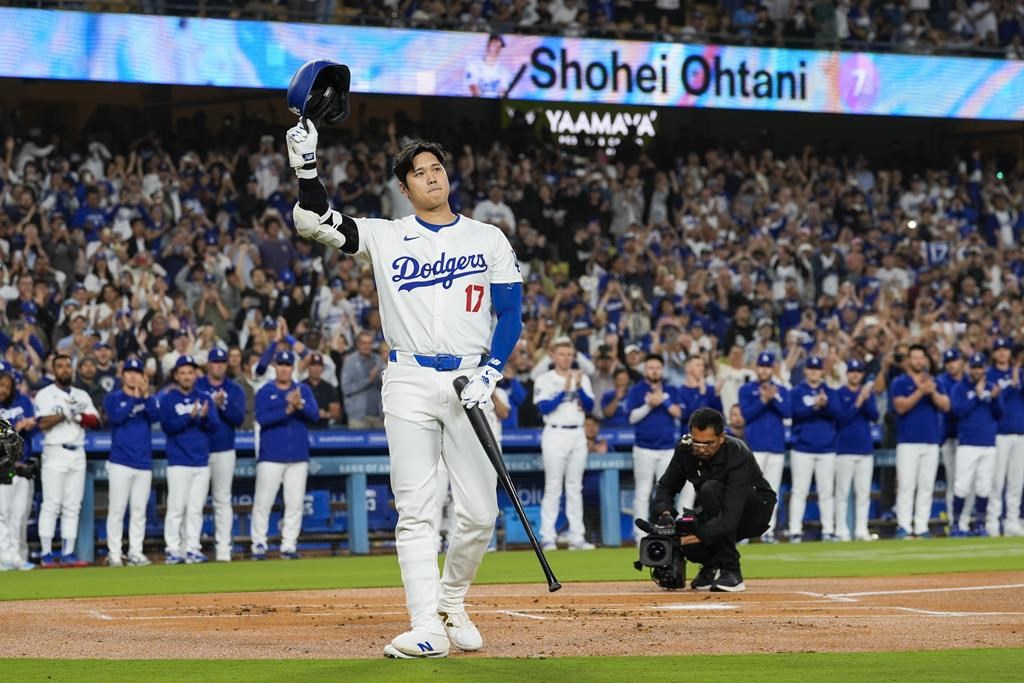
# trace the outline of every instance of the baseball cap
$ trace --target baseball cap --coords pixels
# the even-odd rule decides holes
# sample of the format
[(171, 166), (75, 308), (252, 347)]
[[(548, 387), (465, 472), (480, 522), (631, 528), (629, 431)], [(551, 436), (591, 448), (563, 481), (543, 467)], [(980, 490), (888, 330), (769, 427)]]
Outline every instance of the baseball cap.
[(626, 346), (624, 350), (625, 354), (636, 352), (642, 352), (642, 350), (637, 344), (631, 344)]
[(762, 367), (773, 367), (775, 363), (776, 359), (774, 354), (770, 352), (762, 352), (757, 359), (757, 366)]
[(954, 348), (946, 350), (943, 354), (943, 362), (944, 364), (961, 358), (961, 354), (959, 350)]
[(277, 364), (294, 365), (295, 357), (294, 353), (288, 350), (284, 350), (277, 353), (274, 358), (274, 363)]
[(280, 280), (286, 284), (293, 284), (296, 279), (295, 273), (291, 269), (286, 269), (280, 273)]
[(216, 347), (209, 352), (208, 357), (208, 362), (227, 362), (227, 354), (225, 350), (219, 347)]
[(1003, 337), (998, 337), (993, 343), (993, 350), (997, 350), (1005, 348), (1012, 348), (1012, 345), (1010, 339)]
[(175, 339), (184, 337), (188, 337), (188, 331), (182, 328), (177, 331), (174, 336)]
[(175, 371), (180, 368), (186, 366), (191, 366), (194, 368), (198, 369), (198, 365), (194, 359), (191, 355), (181, 355), (176, 361), (174, 367)]
[(823, 360), (818, 356), (812, 356), (807, 359), (805, 366), (808, 369), (823, 369)]
[(0, 374), (12, 374), (13, 367), (7, 362), (3, 360), (0, 360)]
[(102, 341), (98, 342), (94, 345), (93, 350), (97, 350), (101, 348), (105, 348), (110, 349), (112, 348), (110, 344), (106, 342)]
[(774, 327), (774, 324), (771, 319), (767, 318), (768, 317), (763, 317), (758, 320), (757, 325), (758, 328), (765, 326)]
[(333, 277), (330, 282), (330, 288), (335, 289), (344, 287), (344, 280), (340, 277)]
[(852, 359), (847, 362), (847, 372), (864, 372), (865, 368), (864, 364), (861, 360), (857, 359)]
[(270, 317), (266, 317), (263, 321), (262, 326), (264, 330), (273, 330), (277, 328), (278, 324), (274, 318)]
[(322, 355), (318, 353), (312, 353), (310, 357), (310, 365), (323, 365), (324, 363)]
[(144, 365), (142, 361), (137, 358), (130, 358), (124, 362), (123, 370), (124, 372), (131, 371), (140, 372), (140, 373), (144, 371)]
[(977, 352), (971, 355), (969, 361), (969, 365), (972, 367), (985, 367), (987, 364), (987, 359), (984, 353)]

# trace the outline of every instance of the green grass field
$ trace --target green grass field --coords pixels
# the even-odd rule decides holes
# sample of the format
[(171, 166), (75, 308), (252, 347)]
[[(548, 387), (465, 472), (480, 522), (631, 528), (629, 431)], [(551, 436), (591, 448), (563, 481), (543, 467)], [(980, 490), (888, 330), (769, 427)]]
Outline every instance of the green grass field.
[(421, 661), (359, 660), (216, 660), (0, 660), (5, 679), (15, 681), (90, 681), (145, 680), (149, 682), (193, 680), (212, 681), (292, 681), (299, 680), (372, 681), (420, 681), (427, 682), (548, 680), (601, 681), (738, 681), (756, 676), (760, 681), (820, 682), (826, 674), (829, 681), (1020, 681), (1024, 649), (974, 650), (847, 654), (736, 655), (675, 657), (600, 657), (544, 659), (502, 659), (471, 657)]
[[(395, 555), (306, 559), (295, 562), (270, 561), (257, 563), (245, 560), (224, 564), (111, 568), (99, 567), (74, 570), (39, 570), (31, 572), (6, 572), (0, 582), (0, 600), (312, 589), (332, 589), (401, 586)], [(776, 545), (754, 544), (742, 547), (744, 579), (864, 576), (888, 576), (916, 574), (1024, 569), (1024, 543), (1017, 539), (933, 539), (926, 541), (882, 541), (871, 543)], [(580, 552), (557, 551), (549, 554), (550, 564), (561, 582), (647, 580), (646, 576), (631, 567), (637, 552), (631, 547)], [(512, 551), (489, 554), (479, 571), (477, 583), (545, 583), (533, 551)]]

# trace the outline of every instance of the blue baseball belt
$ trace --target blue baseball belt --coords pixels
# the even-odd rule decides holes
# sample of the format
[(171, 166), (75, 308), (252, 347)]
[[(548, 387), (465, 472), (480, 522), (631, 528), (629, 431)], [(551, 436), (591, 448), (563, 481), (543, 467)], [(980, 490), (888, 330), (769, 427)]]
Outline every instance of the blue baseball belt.
[(483, 366), (487, 361), (489, 356), (483, 355), (460, 356), (449, 354), (427, 355), (391, 350), (389, 354), (389, 360), (400, 365), (415, 366), (429, 368), (439, 371), (449, 371)]

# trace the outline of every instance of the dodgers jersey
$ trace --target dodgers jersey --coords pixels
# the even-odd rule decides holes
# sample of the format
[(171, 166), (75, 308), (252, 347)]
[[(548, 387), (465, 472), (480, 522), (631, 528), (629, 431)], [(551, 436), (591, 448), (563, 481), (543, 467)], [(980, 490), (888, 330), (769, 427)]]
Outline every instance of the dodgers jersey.
[[(79, 413), (92, 415), (99, 419), (98, 413), (88, 393), (81, 389), (72, 387), (65, 391), (56, 384), (50, 384), (37, 393), (35, 399), (35, 412), (38, 417), (52, 416), (61, 413), (66, 416)], [(64, 420), (44, 432), (43, 446), (71, 446), (81, 448), (85, 445), (85, 430), (79, 423), (69, 420)]]
[(413, 215), (398, 220), (354, 219), (358, 228), (359, 244), (357, 254), (371, 263), (378, 294), (383, 332), (389, 347), (398, 351), (422, 354), (485, 355), (489, 352), (492, 333), (490, 284), (522, 283), (522, 277), (516, 256), (507, 238), (498, 227), (458, 215), (452, 223), (442, 226), (432, 226)]
[(534, 401), (540, 410), (546, 425), (569, 426), (582, 426), (585, 421), (586, 406), (582, 404), (589, 398), (590, 407), (593, 407), (593, 392), (589, 377), (582, 374), (580, 386), (573, 384), (568, 392), (565, 391), (565, 377), (561, 376), (554, 369), (543, 374), (534, 381)]

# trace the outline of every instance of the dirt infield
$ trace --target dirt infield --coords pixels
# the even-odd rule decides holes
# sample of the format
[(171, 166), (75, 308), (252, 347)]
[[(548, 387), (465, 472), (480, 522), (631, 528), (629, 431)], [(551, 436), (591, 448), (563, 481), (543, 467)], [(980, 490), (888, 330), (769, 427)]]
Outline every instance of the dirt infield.
[[(1024, 640), (1024, 572), (987, 573), (856, 579), (752, 580), (744, 594), (719, 594), (663, 591), (650, 582), (568, 584), (558, 593), (548, 594), (542, 585), (475, 586), (471, 591), (467, 607), (486, 639), (484, 651), (456, 656), (537, 657), (541, 656), (856, 651), (996, 647), (1019, 647)], [(89, 658), (376, 658), (391, 638), (408, 627), (402, 592), (397, 589), (313, 591), (0, 602), (6, 656)]]

